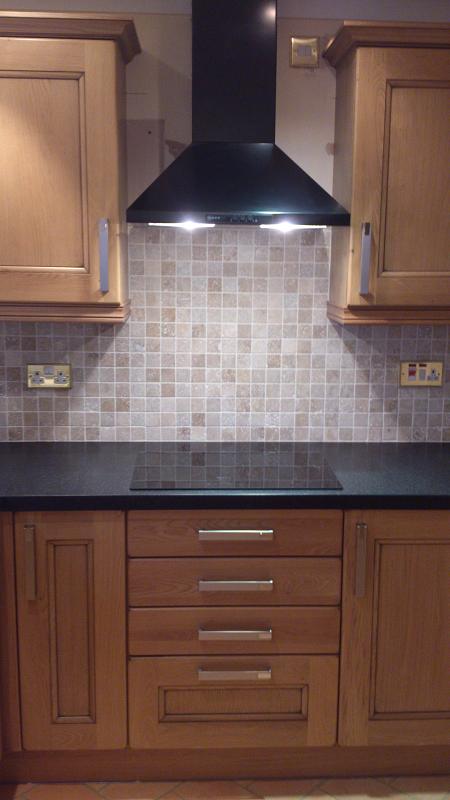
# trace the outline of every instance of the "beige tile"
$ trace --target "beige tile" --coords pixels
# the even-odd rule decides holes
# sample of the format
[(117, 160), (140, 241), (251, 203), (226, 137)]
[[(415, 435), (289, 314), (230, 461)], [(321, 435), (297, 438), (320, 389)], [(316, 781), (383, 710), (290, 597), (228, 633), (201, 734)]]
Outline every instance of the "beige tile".
[(247, 790), (234, 781), (207, 781), (203, 782), (188, 782), (181, 784), (176, 790), (176, 794), (183, 800), (254, 800), (255, 794)]
[(450, 774), (445, 776), (416, 776), (392, 778), (388, 779), (390, 784), (398, 793), (405, 793), (418, 800), (441, 800), (445, 797), (450, 796)]
[(303, 780), (265, 780), (253, 781), (247, 788), (258, 796), (267, 800), (297, 800), (310, 794), (319, 783), (319, 779), (307, 779)]
[(22, 797), (24, 793), (28, 790), (32, 788), (32, 783), (27, 783), (25, 784), (4, 784), (0, 785), (0, 800), (11, 800)]
[(159, 800), (162, 796), (166, 796), (168, 792), (176, 787), (178, 783), (172, 782), (141, 782), (117, 782), (108, 784), (101, 792), (101, 796), (110, 800)]
[(62, 784), (37, 784), (25, 794), (31, 800), (98, 800), (99, 794), (85, 785), (76, 783)]

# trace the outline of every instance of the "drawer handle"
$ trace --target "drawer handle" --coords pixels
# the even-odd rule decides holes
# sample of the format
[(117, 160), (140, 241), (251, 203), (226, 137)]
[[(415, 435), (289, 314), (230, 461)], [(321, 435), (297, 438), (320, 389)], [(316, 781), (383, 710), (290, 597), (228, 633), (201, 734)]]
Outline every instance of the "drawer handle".
[(256, 529), (241, 530), (213, 529), (198, 529), (198, 537), (199, 541), (218, 541), (222, 542), (231, 541), (273, 541), (274, 537), (274, 531), (269, 529), (268, 530)]
[(198, 629), (198, 637), (199, 641), (272, 641), (272, 628), (256, 630), (218, 630)]
[(355, 596), (359, 598), (364, 597), (366, 589), (366, 574), (367, 552), (367, 524), (363, 523), (356, 523), (356, 545), (355, 568)]
[(103, 217), (99, 222), (99, 250), (100, 272), (100, 291), (104, 294), (109, 291), (109, 220)]
[(37, 597), (36, 559), (35, 534), (35, 525), (24, 525), (24, 544), (25, 566), (25, 593), (27, 601), (35, 601)]
[(264, 668), (259, 669), (239, 670), (207, 670), (200, 668), (198, 670), (198, 681), (218, 681), (222, 682), (231, 681), (253, 681), (270, 680), (272, 676), (271, 672), (271, 668)]
[(360, 282), (359, 294), (364, 296), (369, 294), (370, 282), (371, 252), (371, 243), (372, 239), (371, 234), (371, 223), (369, 222), (362, 223), (361, 236), (361, 249)]
[(251, 592), (272, 591), (275, 582), (271, 579), (267, 580), (206, 580), (200, 579), (198, 582), (198, 590), (201, 592)]

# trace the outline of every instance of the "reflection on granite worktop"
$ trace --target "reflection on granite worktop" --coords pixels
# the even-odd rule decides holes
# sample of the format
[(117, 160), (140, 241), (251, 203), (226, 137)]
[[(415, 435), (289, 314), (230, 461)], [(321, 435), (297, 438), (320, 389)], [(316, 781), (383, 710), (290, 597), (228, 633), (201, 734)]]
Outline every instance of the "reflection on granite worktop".
[(130, 488), (134, 490), (166, 489), (266, 489), (270, 490), (293, 489), (343, 489), (324, 457), (323, 450), (320, 446), (307, 443), (193, 443), (165, 443), (148, 445), (139, 452)]

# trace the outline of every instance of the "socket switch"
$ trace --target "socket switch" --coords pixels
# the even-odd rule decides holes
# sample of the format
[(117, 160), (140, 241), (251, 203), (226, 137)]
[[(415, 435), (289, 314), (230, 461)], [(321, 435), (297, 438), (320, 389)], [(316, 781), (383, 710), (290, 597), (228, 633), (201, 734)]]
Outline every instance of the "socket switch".
[(411, 362), (401, 362), (400, 377), (400, 385), (411, 387), (437, 387), (442, 386), (443, 374), (443, 362), (409, 361)]
[(71, 368), (69, 364), (29, 364), (27, 367), (27, 384), (28, 388), (39, 389), (67, 389), (71, 388)]

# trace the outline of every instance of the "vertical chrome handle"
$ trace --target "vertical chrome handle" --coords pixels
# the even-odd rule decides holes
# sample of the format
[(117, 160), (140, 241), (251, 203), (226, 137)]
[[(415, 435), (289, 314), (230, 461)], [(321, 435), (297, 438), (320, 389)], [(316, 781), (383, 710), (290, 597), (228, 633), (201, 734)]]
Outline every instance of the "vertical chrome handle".
[(24, 539), (25, 561), (25, 592), (27, 601), (35, 601), (37, 597), (36, 563), (35, 542), (35, 525), (24, 525)]
[(371, 232), (371, 222), (364, 222), (362, 226), (361, 253), (360, 272), (360, 284), (359, 295), (368, 295), (370, 287), (371, 246), (372, 239)]
[(222, 529), (198, 529), (198, 537), (199, 541), (219, 541), (223, 542), (228, 541), (272, 541), (274, 538), (274, 530), (250, 529), (238, 529), (234, 530)]
[(360, 598), (364, 597), (366, 588), (366, 573), (367, 551), (367, 524), (363, 523), (356, 523), (356, 546), (355, 569), (355, 596)]
[(250, 681), (271, 680), (271, 668), (262, 667), (261, 669), (254, 668), (254, 669), (229, 670), (213, 669), (207, 670), (200, 668), (198, 670), (198, 681), (218, 681), (222, 682), (235, 681)]
[(100, 267), (100, 291), (106, 294), (109, 290), (109, 220), (103, 217), (99, 222), (99, 245)]
[(242, 629), (238, 630), (226, 630), (198, 629), (198, 637), (199, 641), (272, 641), (272, 631), (271, 627), (266, 629), (256, 630), (246, 630)]

